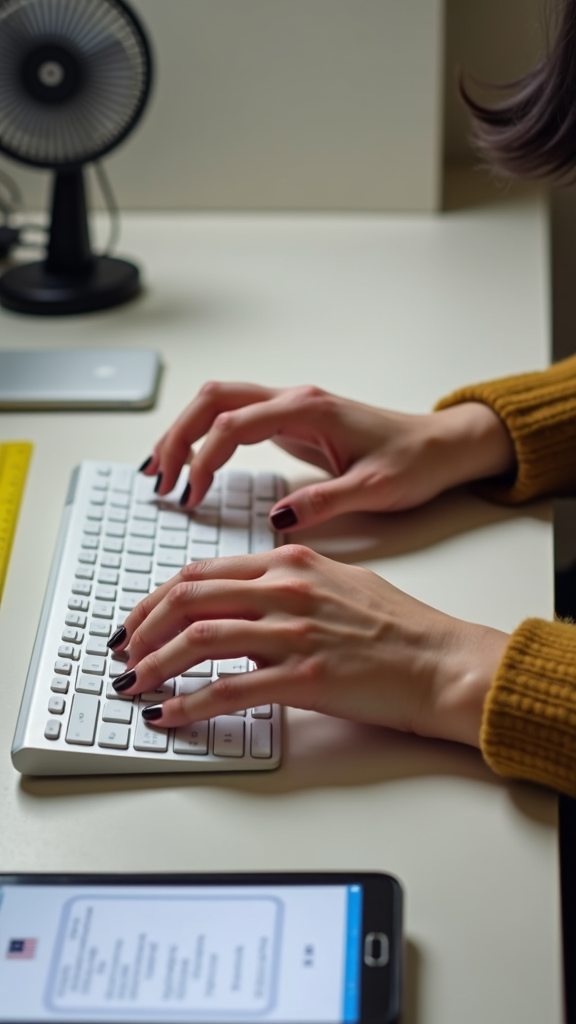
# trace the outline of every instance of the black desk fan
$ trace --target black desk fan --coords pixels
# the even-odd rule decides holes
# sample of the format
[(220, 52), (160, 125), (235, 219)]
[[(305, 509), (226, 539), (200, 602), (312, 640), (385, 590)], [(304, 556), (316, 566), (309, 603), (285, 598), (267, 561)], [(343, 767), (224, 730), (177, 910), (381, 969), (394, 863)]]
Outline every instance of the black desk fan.
[(151, 78), (151, 53), (143, 27), (124, 0), (0, 0), (0, 151), (22, 163), (55, 170), (49, 243), (46, 260), (12, 268), (0, 278), (0, 304), (20, 312), (40, 314), (71, 314), (106, 308), (128, 300), (137, 294), (140, 288), (138, 268), (129, 262), (92, 253), (88, 228), (83, 166), (109, 153), (129, 134), (143, 113), (149, 94)]

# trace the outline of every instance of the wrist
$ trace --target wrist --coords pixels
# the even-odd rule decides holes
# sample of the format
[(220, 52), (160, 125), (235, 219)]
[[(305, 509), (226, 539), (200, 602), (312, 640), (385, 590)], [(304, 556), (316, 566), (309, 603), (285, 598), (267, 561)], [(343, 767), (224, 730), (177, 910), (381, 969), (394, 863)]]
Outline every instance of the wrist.
[(450, 479), (448, 487), (514, 472), (517, 463), (513, 441), (503, 421), (489, 406), (479, 402), (466, 402), (439, 411), (432, 414), (441, 444), (447, 447), (449, 454), (445, 460)]
[(493, 628), (473, 624), (447, 617), (444, 627), (443, 655), (438, 659), (437, 668), (431, 689), (430, 706), (430, 735), (479, 747), (484, 704), (509, 641), (509, 635)]

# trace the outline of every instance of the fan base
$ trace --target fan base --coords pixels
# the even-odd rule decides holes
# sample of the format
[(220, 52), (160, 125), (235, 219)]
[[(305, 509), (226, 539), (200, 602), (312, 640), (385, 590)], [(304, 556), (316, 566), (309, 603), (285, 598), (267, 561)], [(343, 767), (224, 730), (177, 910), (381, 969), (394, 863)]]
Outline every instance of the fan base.
[(141, 289), (139, 270), (136, 266), (126, 261), (100, 256), (94, 258), (94, 262), (89, 272), (84, 275), (56, 274), (47, 270), (45, 262), (37, 262), (23, 265), (8, 271), (0, 278), (0, 304), (11, 310), (32, 315), (71, 315), (106, 309), (126, 302), (137, 296)]

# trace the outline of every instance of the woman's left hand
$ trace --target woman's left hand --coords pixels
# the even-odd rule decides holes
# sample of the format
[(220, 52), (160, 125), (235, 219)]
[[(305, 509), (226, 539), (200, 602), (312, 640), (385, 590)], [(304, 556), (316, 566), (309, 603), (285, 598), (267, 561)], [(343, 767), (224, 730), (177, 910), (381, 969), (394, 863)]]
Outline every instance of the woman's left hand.
[(335, 716), (478, 745), (483, 701), (509, 638), (499, 631), (454, 619), (406, 595), (369, 570), (337, 563), (299, 545), (288, 545), (264, 554), (191, 563), (137, 605), (113, 643), (115, 651), (129, 648), (127, 671), (114, 685), (125, 695), (148, 693), (202, 661), (248, 656), (258, 667), (252, 672), (222, 677), (192, 694), (178, 695), (159, 704), (154, 726), (174, 727), (259, 705), (275, 703), (322, 712)]

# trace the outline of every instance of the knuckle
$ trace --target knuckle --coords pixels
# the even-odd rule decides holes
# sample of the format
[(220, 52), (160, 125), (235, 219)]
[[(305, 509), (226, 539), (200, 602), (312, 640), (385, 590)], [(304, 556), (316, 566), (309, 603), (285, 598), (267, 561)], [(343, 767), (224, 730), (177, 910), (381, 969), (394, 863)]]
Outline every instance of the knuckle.
[(312, 656), (298, 659), (292, 667), (292, 676), (295, 682), (305, 687), (318, 682), (322, 675), (323, 671), (323, 667), (320, 658)]
[(222, 412), (217, 415), (214, 421), (214, 427), (220, 434), (227, 435), (233, 432), (235, 425), (235, 417), (233, 413), (229, 412)]
[(322, 389), (314, 385), (303, 385), (296, 389), (296, 395), (300, 401), (306, 402), (309, 401), (314, 401), (324, 397), (325, 393)]
[(216, 637), (218, 628), (215, 621), (207, 620), (200, 620), (191, 624), (186, 631), (188, 643), (194, 645), (201, 643), (209, 643)]
[(177, 608), (188, 602), (194, 595), (194, 590), (195, 586), (193, 582), (182, 582), (174, 585), (170, 590), (166, 596), (167, 605), (171, 608)]
[(220, 382), (213, 380), (208, 380), (200, 387), (199, 393), (201, 396), (210, 400), (215, 398), (220, 394), (221, 388)]
[(147, 656), (145, 664), (146, 674), (150, 676), (152, 680), (156, 681), (160, 679), (162, 674), (161, 673), (158, 651), (152, 651)]
[(235, 705), (241, 697), (241, 689), (238, 685), (237, 681), (232, 681), (231, 677), (221, 677), (212, 683), (212, 692), (215, 700), (225, 706)]
[(325, 487), (320, 484), (316, 485), (313, 485), (308, 488), (308, 499), (312, 510), (315, 515), (321, 515), (326, 511), (329, 506), (329, 501), (327, 492)]
[(296, 569), (305, 568), (313, 564), (315, 560), (315, 554), (311, 549), (299, 544), (288, 544), (276, 549), (281, 563)]
[(316, 632), (314, 623), (311, 619), (305, 618), (296, 618), (286, 623), (285, 628), (288, 643), (299, 647), (308, 646), (315, 636)]
[(313, 594), (313, 586), (308, 580), (298, 576), (289, 576), (278, 581), (276, 585), (276, 589), (280, 596), (291, 598), (310, 598)]

